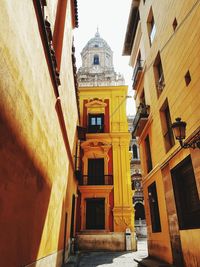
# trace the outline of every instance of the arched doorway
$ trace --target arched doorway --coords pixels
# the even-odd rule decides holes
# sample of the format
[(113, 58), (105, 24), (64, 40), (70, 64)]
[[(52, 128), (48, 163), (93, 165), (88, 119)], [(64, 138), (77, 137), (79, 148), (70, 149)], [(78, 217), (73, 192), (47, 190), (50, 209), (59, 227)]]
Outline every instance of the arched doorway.
[(143, 203), (139, 202), (136, 203), (134, 209), (135, 207), (135, 220), (140, 220), (138, 219), (145, 220), (145, 214), (144, 207)]

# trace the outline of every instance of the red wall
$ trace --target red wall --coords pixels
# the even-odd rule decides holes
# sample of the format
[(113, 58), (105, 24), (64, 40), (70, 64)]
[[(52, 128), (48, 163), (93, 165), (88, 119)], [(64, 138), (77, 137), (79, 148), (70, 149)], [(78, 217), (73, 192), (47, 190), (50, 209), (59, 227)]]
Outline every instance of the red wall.
[(83, 125), (82, 126), (87, 128), (87, 107), (85, 106), (88, 102), (88, 100), (84, 100), (83, 103)]
[(109, 229), (112, 233), (114, 231), (113, 220), (113, 210), (112, 212), (114, 205), (114, 192), (113, 189), (109, 196), (110, 211), (109, 216)]
[[(113, 210), (112, 212), (114, 205), (114, 192), (113, 189), (109, 196), (110, 211), (109, 218), (109, 228), (111, 232), (114, 231), (113, 224)], [(113, 160), (112, 149), (111, 147), (108, 153), (109, 157), (108, 169), (108, 173), (109, 175), (113, 175)]]
[(108, 105), (105, 107), (105, 116), (104, 120), (105, 128), (105, 132), (110, 132), (110, 122), (109, 115), (110, 117), (109, 110), (109, 101), (107, 98), (104, 102)]

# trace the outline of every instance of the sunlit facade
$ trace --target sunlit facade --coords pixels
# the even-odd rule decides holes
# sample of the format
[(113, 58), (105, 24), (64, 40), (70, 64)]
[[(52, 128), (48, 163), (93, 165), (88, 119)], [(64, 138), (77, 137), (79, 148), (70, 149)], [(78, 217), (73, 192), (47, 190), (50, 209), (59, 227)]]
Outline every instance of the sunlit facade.
[(150, 1), (139, 1), (133, 0), (130, 12), (124, 46), (123, 55), (130, 55), (130, 64), (133, 68), (133, 88), (135, 95), (137, 110), (133, 125), (133, 135), (137, 136), (139, 144), (142, 170), (145, 207), (148, 235), (148, 245), (149, 255), (179, 266), (198, 266), (200, 259), (199, 243), (200, 239), (200, 206), (199, 165), (200, 152), (199, 148), (182, 148), (172, 132), (172, 124), (178, 116), (187, 123), (186, 144), (191, 145), (194, 139), (199, 139), (200, 121), (200, 100), (199, 96), (200, 70), (199, 60), (200, 56), (199, 40), (200, 36), (200, 1), (183, 1), (179, 2), (170, 0)]
[(96, 250), (100, 249), (117, 251), (126, 249), (125, 242), (125, 233), (128, 228), (131, 234), (131, 250), (136, 248), (134, 233), (134, 217), (132, 203), (132, 195), (130, 175), (129, 143), (130, 137), (126, 116), (126, 102), (127, 86), (123, 85), (124, 81), (122, 77), (117, 75), (114, 70), (112, 60), (112, 52), (109, 46), (100, 36), (97, 31), (94, 38), (90, 40), (82, 51), (83, 65), (78, 72), (79, 88), (80, 110), (80, 121), (81, 125), (86, 131), (86, 137), (80, 141), (80, 167), (81, 175), (79, 180), (78, 193), (77, 218), (77, 237), (79, 249), (86, 250)]
[(74, 52), (72, 40), (73, 30), (77, 25), (77, 12), (76, 1), (41, 1), (37, 0), (29, 1), (7, 1), (3, 0), (0, 4), (1, 13), (0, 20), (0, 106), (0, 205), (0, 266), (14, 267), (19, 266), (61, 266), (63, 261), (67, 258), (70, 247), (70, 239), (74, 235), (73, 222), (74, 201), (77, 191), (77, 181), (74, 175), (74, 159), (76, 139), (76, 126), (78, 122), (78, 115), (75, 82)]

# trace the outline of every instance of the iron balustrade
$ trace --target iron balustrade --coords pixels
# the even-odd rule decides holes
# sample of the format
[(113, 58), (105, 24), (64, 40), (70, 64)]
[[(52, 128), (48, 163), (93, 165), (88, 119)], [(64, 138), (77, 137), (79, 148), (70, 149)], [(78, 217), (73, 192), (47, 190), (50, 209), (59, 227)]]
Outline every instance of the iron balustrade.
[(139, 59), (138, 58), (134, 69), (132, 78), (133, 82), (133, 89), (134, 89), (136, 85), (138, 80), (138, 76), (141, 71), (142, 73), (143, 67), (143, 60)]
[(142, 117), (143, 118), (148, 118), (149, 114), (149, 106), (143, 103), (140, 103), (137, 109), (137, 111), (135, 117), (133, 121), (133, 133), (132, 131), (133, 137), (137, 129), (139, 123)]
[(104, 125), (88, 125), (87, 131), (89, 132), (87, 133), (103, 133), (104, 131)]
[(79, 185), (113, 185), (113, 175), (96, 176), (82, 175), (81, 179), (79, 181)]

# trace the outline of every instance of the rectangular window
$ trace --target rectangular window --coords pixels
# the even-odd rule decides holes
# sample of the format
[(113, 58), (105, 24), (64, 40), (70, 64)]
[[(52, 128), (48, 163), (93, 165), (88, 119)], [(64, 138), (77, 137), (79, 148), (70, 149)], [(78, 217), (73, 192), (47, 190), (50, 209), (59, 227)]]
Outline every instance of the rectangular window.
[(148, 188), (149, 203), (150, 209), (151, 220), (152, 228), (152, 232), (161, 232), (161, 227), (160, 218), (158, 202), (157, 193), (156, 184), (154, 181)]
[(163, 106), (160, 111), (161, 119), (162, 128), (164, 141), (165, 145), (166, 152), (168, 152), (173, 145), (174, 147), (175, 142), (173, 132), (171, 127), (172, 123), (171, 122), (171, 118), (168, 103), (166, 100)]
[(161, 60), (160, 53), (158, 53), (155, 59), (154, 66), (154, 72), (155, 80), (158, 96), (159, 97), (163, 90), (165, 86), (165, 82), (163, 68)]
[(147, 172), (150, 172), (152, 169), (152, 162), (151, 153), (150, 144), (149, 137), (148, 135), (145, 139), (145, 146), (146, 158)]
[(189, 156), (176, 166), (171, 172), (176, 206), (179, 225), (180, 230), (198, 228), (200, 228), (200, 201), (198, 193), (197, 188), (195, 177), (192, 164), (191, 157)]
[(149, 34), (150, 45), (152, 45), (152, 43), (154, 39), (156, 32), (156, 28), (154, 18), (153, 12), (151, 7), (147, 21), (148, 34)]
[(95, 133), (102, 132), (100, 133), (104, 132), (104, 114), (89, 114), (88, 119), (88, 133)]

